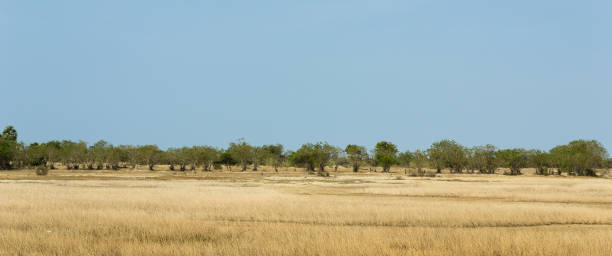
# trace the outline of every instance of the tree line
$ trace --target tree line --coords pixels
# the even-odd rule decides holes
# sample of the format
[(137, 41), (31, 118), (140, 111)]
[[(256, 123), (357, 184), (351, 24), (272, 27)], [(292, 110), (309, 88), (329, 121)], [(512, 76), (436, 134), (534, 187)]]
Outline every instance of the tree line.
[(417, 172), (413, 175), (424, 176), (426, 168), (435, 169), (438, 174), (447, 168), (452, 173), (469, 173), (492, 174), (501, 167), (509, 169), (505, 174), (512, 175), (520, 175), (523, 168), (535, 168), (538, 175), (556, 175), (597, 176), (597, 168), (611, 168), (612, 162), (607, 151), (597, 140), (574, 140), (565, 145), (557, 146), (548, 151), (519, 149), (499, 149), (493, 145), (477, 146), (469, 148), (449, 139), (434, 142), (427, 150), (421, 150), (400, 152), (395, 144), (385, 141), (378, 142), (374, 148), (368, 151), (364, 146), (351, 144), (343, 148), (331, 145), (326, 142), (306, 143), (294, 151), (287, 150), (280, 144), (254, 146), (241, 139), (230, 143), (227, 148), (219, 148), (208, 146), (198, 146), (162, 149), (155, 145), (114, 145), (102, 140), (90, 145), (82, 141), (78, 142), (67, 140), (25, 144), (17, 140), (18, 134), (14, 127), (8, 125), (0, 136), (0, 169), (14, 169), (43, 166), (53, 170), (59, 164), (70, 170), (118, 170), (122, 168), (134, 168), (142, 164), (152, 171), (159, 165), (167, 165), (173, 171), (210, 171), (224, 167), (230, 171), (236, 167), (241, 171), (257, 171), (261, 165), (271, 166), (277, 173), (281, 167), (302, 167), (311, 172), (315, 172), (321, 175), (328, 175), (331, 170), (337, 171), (339, 166), (350, 167), (354, 172), (358, 172), (363, 168), (367, 168), (371, 171), (377, 171), (377, 167), (382, 168), (382, 172), (389, 172), (392, 166), (403, 167), (407, 173), (408, 168)]

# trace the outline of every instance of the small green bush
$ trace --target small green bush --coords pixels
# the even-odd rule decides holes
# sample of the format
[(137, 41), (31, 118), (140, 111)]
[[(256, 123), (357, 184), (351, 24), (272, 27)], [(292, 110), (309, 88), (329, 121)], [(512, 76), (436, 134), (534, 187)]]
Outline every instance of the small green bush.
[(37, 166), (35, 170), (36, 174), (37, 175), (41, 176), (45, 176), (48, 175), (49, 168), (47, 166), (43, 165), (38, 165), (40, 166)]

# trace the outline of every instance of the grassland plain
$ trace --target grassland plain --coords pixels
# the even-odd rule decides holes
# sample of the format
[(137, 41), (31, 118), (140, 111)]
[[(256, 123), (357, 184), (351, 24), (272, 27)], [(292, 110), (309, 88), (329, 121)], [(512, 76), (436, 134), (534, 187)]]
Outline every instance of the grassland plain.
[(164, 171), (76, 171), (54, 170), (47, 176), (37, 176), (30, 170), (0, 172), (0, 255), (7, 255), (560, 255), (612, 255), (612, 179), (602, 178), (555, 177), (484, 175), (440, 175), (434, 178), (408, 177), (400, 169), (391, 174), (369, 173), (354, 174), (344, 169), (328, 178), (310, 176), (299, 170), (286, 169), (279, 172), (243, 172), (179, 173)]

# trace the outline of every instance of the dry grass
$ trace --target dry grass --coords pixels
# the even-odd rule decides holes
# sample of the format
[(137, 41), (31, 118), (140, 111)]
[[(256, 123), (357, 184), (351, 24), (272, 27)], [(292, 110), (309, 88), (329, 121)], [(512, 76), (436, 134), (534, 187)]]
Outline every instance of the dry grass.
[(612, 180), (592, 178), (541, 177), (525, 176), (519, 177), (467, 175), (444, 175), (434, 178), (395, 177), (399, 174), (352, 174), (344, 171), (331, 178), (321, 178), (287, 170), (280, 173), (235, 173), (221, 172), (178, 175), (170, 172), (128, 171), (51, 171), (48, 177), (35, 176), (33, 171), (0, 172), (0, 255), (243, 255), (567, 255), (612, 255)]

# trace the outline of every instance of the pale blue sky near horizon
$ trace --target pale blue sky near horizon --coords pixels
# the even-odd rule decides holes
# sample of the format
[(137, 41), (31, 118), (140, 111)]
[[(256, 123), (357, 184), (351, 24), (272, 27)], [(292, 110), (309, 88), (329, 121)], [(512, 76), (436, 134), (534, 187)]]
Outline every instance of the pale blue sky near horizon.
[(371, 147), (379, 140), (391, 140), (403, 150), (425, 149), (434, 141), (449, 138), (467, 146), (490, 144), (503, 148), (519, 147), (545, 149), (577, 139), (597, 139), (610, 149), (612, 145), (612, 1), (393, 1), (389, 0), (315, 1), (229, 1), (6, 1), (0, 1), (0, 125), (14, 125), (25, 142), (59, 139), (84, 140), (90, 143), (103, 139), (115, 144), (156, 144), (163, 148), (196, 145), (224, 146), (241, 137), (253, 144), (283, 143), (288, 149), (296, 149), (301, 143), (323, 141), (340, 146), (351, 143)]

